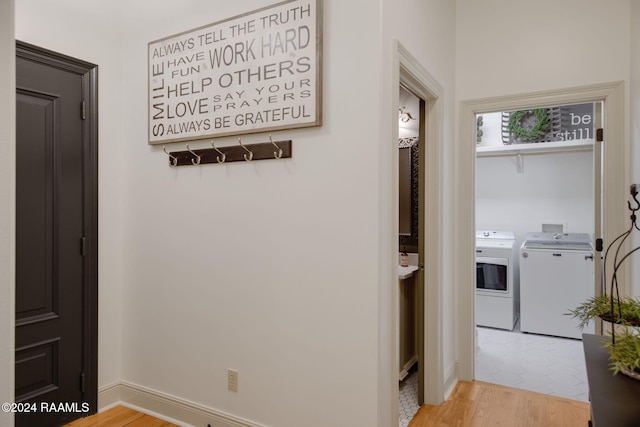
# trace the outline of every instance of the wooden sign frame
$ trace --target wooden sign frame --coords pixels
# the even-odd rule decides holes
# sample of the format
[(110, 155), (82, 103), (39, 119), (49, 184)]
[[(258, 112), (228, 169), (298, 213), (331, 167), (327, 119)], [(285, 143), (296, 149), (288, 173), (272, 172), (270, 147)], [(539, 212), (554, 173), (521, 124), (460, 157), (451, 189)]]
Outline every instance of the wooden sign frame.
[(322, 125), (322, 0), (289, 0), (280, 3), (148, 43), (148, 142), (152, 145), (217, 137)]

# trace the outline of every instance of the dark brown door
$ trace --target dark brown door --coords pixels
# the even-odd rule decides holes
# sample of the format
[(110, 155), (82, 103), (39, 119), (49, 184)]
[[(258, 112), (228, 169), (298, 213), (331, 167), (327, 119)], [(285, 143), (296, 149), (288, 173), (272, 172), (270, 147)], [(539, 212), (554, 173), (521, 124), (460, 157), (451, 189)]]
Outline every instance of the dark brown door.
[(96, 379), (97, 358), (95, 353), (97, 337), (96, 223), (95, 104), (95, 66), (18, 42), (16, 64), (17, 100), (16, 115), (16, 310), (15, 400), (19, 404), (16, 419), (16, 427), (37, 427), (58, 426), (96, 411), (97, 392)]

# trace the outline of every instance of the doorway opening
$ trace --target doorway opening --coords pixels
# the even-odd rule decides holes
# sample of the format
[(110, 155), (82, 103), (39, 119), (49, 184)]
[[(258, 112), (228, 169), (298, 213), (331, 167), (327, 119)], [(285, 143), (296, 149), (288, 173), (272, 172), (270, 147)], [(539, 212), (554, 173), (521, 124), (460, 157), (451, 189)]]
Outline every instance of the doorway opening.
[(444, 257), (440, 250), (432, 250), (427, 254), (426, 248), (443, 248), (444, 244), (444, 205), (443, 201), (444, 183), (442, 179), (444, 146), (442, 129), (444, 121), (443, 106), (443, 88), (396, 39), (394, 43), (394, 68), (390, 116), (394, 141), (389, 146), (389, 167), (392, 186), (388, 206), (390, 218), (389, 237), (393, 239), (383, 262), (391, 273), (383, 285), (385, 299), (389, 304), (386, 324), (389, 329), (388, 340), (384, 339), (383, 356), (389, 355), (385, 380), (385, 395), (392, 397), (391, 401), (380, 402), (384, 405), (390, 405), (389, 422), (398, 423), (399, 348), (398, 331), (399, 316), (398, 293), (399, 254), (402, 250), (399, 240), (398, 196), (399, 136), (400, 93), (400, 86), (420, 100), (420, 128), (424, 134), (420, 139), (421, 146), (419, 160), (421, 171), (419, 201), (417, 267), (414, 276), (417, 291), (423, 293), (416, 296), (417, 304), (422, 304), (424, 308), (418, 308), (416, 313), (423, 313), (423, 318), (417, 320), (418, 383), (423, 396), (419, 396), (419, 403), (438, 405), (444, 401), (445, 388), (455, 383), (455, 372), (445, 375), (443, 367), (443, 285)]
[(602, 126), (602, 102), (585, 103), (476, 114), (475, 224), (476, 260), (475, 304), (476, 344), (475, 372), (477, 380), (588, 402), (588, 390), (581, 335), (596, 332), (593, 323), (580, 330), (579, 321), (566, 313), (600, 292), (600, 284), (596, 277), (595, 241), (600, 237), (600, 165), (595, 131)]
[[(624, 101), (622, 81), (604, 84), (522, 95), (463, 102), (461, 108), (460, 144), (457, 156), (456, 210), (471, 213), (468, 217), (458, 219), (456, 241), (461, 268), (456, 273), (456, 281), (459, 285), (457, 304), (460, 320), (458, 343), (461, 380), (470, 381), (476, 378), (475, 367), (476, 350), (475, 339), (475, 302), (476, 264), (475, 241), (476, 222), (475, 205), (477, 115), (499, 111), (515, 111), (585, 103), (602, 102), (602, 123), (603, 130), (602, 158), (596, 162), (601, 163), (602, 171), (601, 183), (595, 184), (601, 188), (602, 214), (602, 230), (593, 232), (603, 238), (605, 243), (615, 238), (616, 231), (624, 227), (628, 168), (628, 161), (623, 154), (627, 151), (628, 141), (624, 138), (623, 113)], [(599, 268), (601, 254), (597, 252), (594, 267)], [(594, 277), (600, 278), (597, 269)], [(597, 212), (600, 206), (594, 206)]]
[(424, 385), (423, 381), (424, 355), (418, 343), (424, 332), (424, 275), (419, 271), (424, 259), (424, 246), (419, 243), (425, 237), (420, 228), (421, 202), (424, 196), (424, 148), (426, 143), (424, 136), (425, 102), (400, 84), (399, 93), (398, 134), (398, 199), (399, 226), (398, 230), (400, 253), (398, 257), (398, 320), (397, 333), (398, 337), (399, 385), (399, 427), (406, 427), (424, 401)]

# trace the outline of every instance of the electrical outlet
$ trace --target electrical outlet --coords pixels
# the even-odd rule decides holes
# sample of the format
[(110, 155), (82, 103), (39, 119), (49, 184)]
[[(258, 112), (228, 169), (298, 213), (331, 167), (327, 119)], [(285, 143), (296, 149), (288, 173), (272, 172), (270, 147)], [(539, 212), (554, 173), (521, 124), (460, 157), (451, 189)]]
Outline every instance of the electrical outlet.
[(238, 392), (238, 371), (232, 369), (228, 369), (228, 389), (229, 391)]

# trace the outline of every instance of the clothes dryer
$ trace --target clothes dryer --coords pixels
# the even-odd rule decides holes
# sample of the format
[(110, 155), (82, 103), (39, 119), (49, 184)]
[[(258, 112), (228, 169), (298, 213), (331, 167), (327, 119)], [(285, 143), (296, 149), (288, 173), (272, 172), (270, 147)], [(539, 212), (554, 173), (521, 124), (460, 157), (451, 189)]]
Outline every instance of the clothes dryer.
[(476, 291), (475, 316), (477, 325), (509, 330), (513, 329), (518, 317), (518, 301), (519, 297), (518, 278), (514, 261), (517, 254), (517, 249), (515, 243), (515, 233), (508, 231), (476, 231)]

